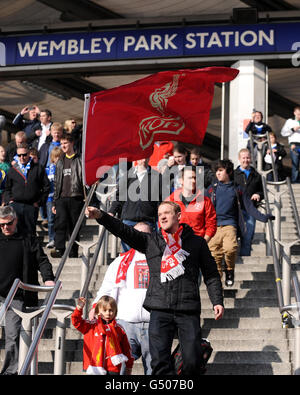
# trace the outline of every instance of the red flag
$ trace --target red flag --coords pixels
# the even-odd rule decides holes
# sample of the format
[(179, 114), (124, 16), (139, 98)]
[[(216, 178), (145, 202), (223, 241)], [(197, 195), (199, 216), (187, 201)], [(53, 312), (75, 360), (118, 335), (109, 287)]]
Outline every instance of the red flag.
[(116, 165), (121, 157), (130, 161), (151, 157), (154, 141), (168, 141), (172, 140), (201, 145), (206, 131), (213, 97), (215, 82), (227, 82), (232, 80), (238, 75), (238, 70), (226, 67), (210, 67), (201, 69), (192, 70), (186, 69), (181, 70), (160, 72), (129, 84), (108, 90), (86, 95), (84, 117), (83, 160), (84, 178), (87, 185), (93, 184), (101, 175), (100, 167)]

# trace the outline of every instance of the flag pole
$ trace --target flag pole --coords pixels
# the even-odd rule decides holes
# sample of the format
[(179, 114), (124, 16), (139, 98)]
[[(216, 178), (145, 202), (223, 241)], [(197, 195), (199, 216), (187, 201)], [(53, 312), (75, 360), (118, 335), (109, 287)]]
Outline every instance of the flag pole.
[[(85, 211), (89, 204), (95, 191), (97, 186), (98, 186), (99, 181), (98, 181), (92, 185), (87, 196), (83, 207), (79, 217), (73, 231), (69, 241), (66, 247), (66, 249), (62, 257), (56, 272), (54, 281), (57, 282), (64, 267), (64, 265), (67, 259), (73, 245), (78, 232), (79, 232), (81, 226), (84, 218), (85, 218)], [(46, 305), (48, 301), (50, 295), (47, 295), (45, 299), (43, 304)]]
[(84, 110), (83, 117), (83, 124), (82, 143), (82, 175), (83, 185), (87, 186), (86, 180), (85, 161), (86, 156), (85, 152), (86, 144), (86, 137), (87, 123), (89, 110), (90, 100), (90, 94), (85, 94)]
[(84, 218), (85, 218), (85, 211), (89, 204), (91, 200), (97, 186), (98, 186), (98, 182), (94, 183), (90, 189), (79, 217), (73, 231), (62, 258), (55, 275), (55, 281), (57, 281), (59, 277), (64, 266), (66, 260), (70, 252), (81, 226)]

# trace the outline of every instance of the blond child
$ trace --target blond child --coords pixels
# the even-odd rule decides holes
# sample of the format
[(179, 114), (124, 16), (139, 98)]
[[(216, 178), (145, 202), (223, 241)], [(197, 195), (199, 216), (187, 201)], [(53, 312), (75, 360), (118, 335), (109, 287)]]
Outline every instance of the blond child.
[(86, 298), (79, 298), (76, 308), (71, 317), (73, 326), (84, 335), (83, 358), (83, 368), (87, 374), (96, 375), (119, 375), (123, 361), (126, 365), (125, 374), (130, 376), (134, 360), (131, 354), (131, 350), (127, 336), (122, 327), (116, 323), (115, 318), (117, 314), (117, 304), (114, 298), (104, 295), (99, 300), (95, 308), (95, 313), (96, 319), (92, 321), (82, 319), (82, 310), (86, 303)]

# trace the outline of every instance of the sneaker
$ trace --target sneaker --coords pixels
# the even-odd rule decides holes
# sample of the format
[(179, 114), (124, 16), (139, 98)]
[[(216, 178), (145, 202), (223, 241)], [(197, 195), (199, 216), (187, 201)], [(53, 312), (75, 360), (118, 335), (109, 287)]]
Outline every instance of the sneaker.
[(64, 250), (54, 248), (54, 249), (50, 251), (50, 254), (52, 258), (61, 258), (63, 256), (64, 252)]
[(46, 248), (51, 248), (55, 247), (55, 245), (54, 240), (53, 240), (49, 241), (49, 242), (46, 246)]
[(227, 286), (231, 286), (229, 287), (233, 286), (234, 282), (234, 271), (232, 270), (226, 270), (225, 273), (225, 285)]

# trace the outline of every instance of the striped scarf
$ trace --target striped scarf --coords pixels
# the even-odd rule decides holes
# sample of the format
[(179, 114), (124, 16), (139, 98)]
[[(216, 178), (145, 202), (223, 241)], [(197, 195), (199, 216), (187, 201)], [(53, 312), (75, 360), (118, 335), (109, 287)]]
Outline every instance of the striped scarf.
[(185, 270), (183, 264), (182, 264), (186, 257), (190, 255), (189, 253), (181, 248), (182, 243), (181, 236), (183, 229), (181, 225), (175, 234), (166, 233), (162, 228), (161, 230), (162, 234), (166, 242), (166, 246), (163, 255), (161, 263), (161, 282), (171, 281), (180, 276), (183, 275)]
[(112, 321), (108, 324), (104, 323), (102, 319), (99, 316), (98, 321), (97, 332), (95, 336), (95, 343), (94, 347), (95, 353), (94, 362), (94, 366), (90, 365), (87, 370), (87, 374), (107, 375), (106, 362), (105, 364), (106, 359), (110, 358), (113, 365), (116, 366), (122, 363), (127, 361), (128, 359), (122, 352), (121, 346), (118, 337), (116, 329), (117, 324), (115, 320)]

